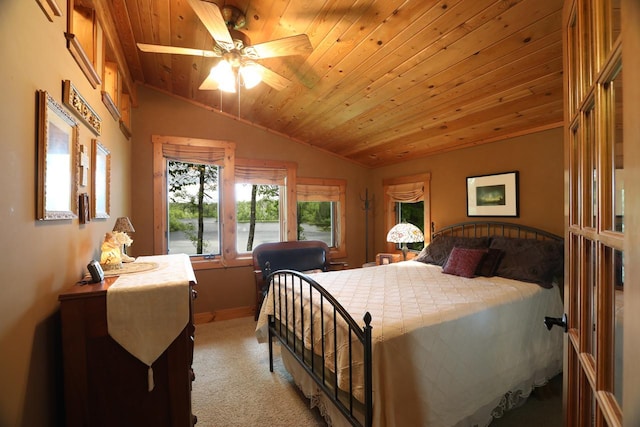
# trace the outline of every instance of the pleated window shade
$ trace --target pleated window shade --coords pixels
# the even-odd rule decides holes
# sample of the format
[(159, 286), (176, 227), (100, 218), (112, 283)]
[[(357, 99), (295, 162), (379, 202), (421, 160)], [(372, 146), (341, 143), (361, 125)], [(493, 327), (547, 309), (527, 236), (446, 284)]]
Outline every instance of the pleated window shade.
[(168, 159), (178, 161), (185, 163), (208, 164), (213, 165), (224, 166), (224, 161), (225, 152), (224, 148), (218, 148), (205, 146), (185, 145), (178, 145), (166, 143), (162, 145), (163, 156)]
[(423, 200), (424, 196), (424, 182), (415, 182), (413, 183), (394, 184), (387, 187), (387, 194), (393, 202), (417, 202)]
[(267, 168), (252, 166), (243, 166), (235, 164), (235, 177), (236, 183), (265, 184), (282, 186), (286, 184), (287, 169)]
[(297, 195), (297, 200), (304, 202), (340, 202), (340, 186), (334, 185), (296, 185)]

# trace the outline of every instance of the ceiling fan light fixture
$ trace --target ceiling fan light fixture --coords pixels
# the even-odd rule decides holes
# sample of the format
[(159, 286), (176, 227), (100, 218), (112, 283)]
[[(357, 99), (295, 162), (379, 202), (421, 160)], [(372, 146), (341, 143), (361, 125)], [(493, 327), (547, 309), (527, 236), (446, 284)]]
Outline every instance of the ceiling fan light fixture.
[[(252, 45), (248, 35), (238, 30), (246, 26), (246, 17), (240, 9), (231, 5), (219, 6), (212, 1), (186, 0), (213, 39), (215, 45), (209, 50), (137, 43), (138, 48), (143, 52), (166, 54), (189, 55), (203, 57), (220, 58), (217, 64), (210, 71), (209, 76), (199, 85), (199, 90), (218, 90), (234, 93), (240, 92), (240, 84), (249, 90), (262, 82), (276, 90), (281, 90), (288, 87), (291, 81), (285, 77), (254, 61), (270, 58), (309, 54), (313, 49), (308, 36), (304, 34), (286, 37)], [(254, 15), (255, 19), (259, 19), (258, 15)]]
[(254, 87), (259, 84), (262, 80), (262, 73), (260, 68), (255, 63), (249, 62), (240, 67), (239, 72), (242, 78), (242, 80), (246, 89), (250, 89)]
[(236, 77), (232, 67), (230, 63), (225, 60), (220, 60), (216, 66), (212, 67), (210, 73), (210, 77), (216, 81), (217, 81), (219, 89), (226, 92), (235, 93), (236, 91)]
[(222, 7), (221, 6), (220, 11), (222, 16), (228, 28), (237, 30), (245, 27), (246, 23), (246, 16), (241, 10), (234, 6), (226, 5)]

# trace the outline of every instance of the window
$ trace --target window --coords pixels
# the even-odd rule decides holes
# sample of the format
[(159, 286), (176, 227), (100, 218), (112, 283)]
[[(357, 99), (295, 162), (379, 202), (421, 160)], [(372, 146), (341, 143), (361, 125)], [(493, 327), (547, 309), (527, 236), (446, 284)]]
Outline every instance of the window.
[[(430, 181), (430, 175), (429, 173), (383, 180), (385, 229), (387, 232), (396, 224), (402, 221), (412, 223), (422, 230), (425, 238), (425, 242), (430, 241), (430, 199), (429, 195)], [(424, 242), (419, 243), (407, 244), (409, 248), (416, 251), (421, 250), (424, 246)], [(387, 242), (387, 251), (391, 252), (395, 249), (397, 249), (393, 243)]]
[(96, 71), (98, 68), (98, 45), (102, 35), (102, 31), (97, 21), (94, 8), (81, 1), (72, 0), (68, 0), (68, 10), (67, 31), (65, 34), (67, 41), (67, 47), (89, 81), (93, 88), (97, 88), (101, 83), (101, 79), (99, 75)]
[(235, 168), (235, 174), (236, 214), (237, 222), (236, 245), (238, 252), (245, 252), (249, 253), (260, 243), (290, 240), (295, 236), (295, 231), (292, 227), (295, 223), (295, 204), (295, 199), (288, 195), (288, 189), (295, 189), (295, 185), (296, 165), (290, 162), (264, 161), (257, 161), (246, 159), (238, 159)]
[(346, 217), (346, 181), (337, 179), (298, 178), (297, 191), (297, 240), (322, 240), (329, 246), (333, 258), (346, 257), (345, 229)]
[[(297, 165), (293, 162), (241, 159), (235, 159), (235, 144), (231, 142), (179, 137), (153, 136), (154, 193), (154, 254), (161, 254), (181, 252), (189, 254), (196, 269), (209, 268), (219, 265), (230, 266), (251, 264), (251, 251), (257, 244), (268, 241), (296, 240), (296, 179)], [(251, 225), (251, 194), (255, 184), (256, 191), (255, 216), (252, 243), (248, 238)], [(251, 249), (247, 250), (249, 242)]]
[(281, 214), (281, 202), (280, 197), (283, 187), (278, 185), (242, 183), (236, 183), (236, 209), (237, 227), (236, 244), (239, 252), (251, 252), (255, 246), (267, 242), (276, 242), (281, 240), (282, 228), (280, 224)]
[(190, 255), (220, 255), (219, 192), (219, 174), (220, 166), (213, 164), (189, 163), (173, 160), (167, 160), (168, 219), (168, 253), (184, 253)]
[[(235, 258), (235, 244), (226, 235), (232, 236), (235, 230), (235, 218), (233, 207), (235, 203), (233, 174), (235, 162), (235, 144), (230, 142), (178, 137), (153, 136), (154, 164), (154, 202), (154, 254), (160, 254), (184, 252), (192, 255), (192, 260), (198, 262), (219, 262), (223, 256), (229, 259)], [(208, 195), (201, 194), (203, 204), (197, 201), (201, 177), (208, 178), (202, 186)], [(209, 226), (199, 227), (198, 222), (201, 218), (204, 223), (209, 222)], [(204, 209), (201, 216), (198, 212), (198, 204)], [(199, 250), (198, 237), (201, 233), (201, 241)], [(221, 199), (220, 194), (229, 195)], [(171, 234), (182, 230), (182, 234)], [(216, 220), (223, 217), (223, 221)], [(194, 226), (184, 225), (190, 223)]]
[[(396, 218), (396, 223), (405, 222), (416, 225), (425, 235), (424, 216), (424, 200), (413, 202), (395, 202)], [(418, 251), (422, 250), (424, 246), (424, 242), (417, 242), (413, 243), (407, 243), (408, 250)]]
[(129, 140), (131, 137), (131, 114), (132, 100), (121, 69), (118, 64), (115, 52), (110, 43), (105, 39), (103, 51), (104, 56), (102, 61), (103, 65), (101, 98), (104, 104), (114, 119), (119, 123), (121, 131)]

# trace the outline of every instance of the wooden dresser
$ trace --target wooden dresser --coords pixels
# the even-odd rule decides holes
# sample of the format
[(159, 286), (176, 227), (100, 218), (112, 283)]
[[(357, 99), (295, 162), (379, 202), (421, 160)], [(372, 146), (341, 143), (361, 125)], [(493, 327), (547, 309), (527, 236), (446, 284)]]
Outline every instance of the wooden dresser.
[(191, 394), (192, 382), (195, 378), (192, 368), (195, 332), (192, 302), (197, 294), (193, 287), (195, 281), (189, 281), (189, 316), (190, 320), (177, 337), (152, 365), (154, 386), (153, 390), (149, 392), (148, 367), (122, 347), (109, 336), (107, 322), (107, 290), (118, 277), (107, 277), (102, 283), (82, 285), (78, 283), (59, 296), (61, 315), (66, 426), (70, 427), (77, 426), (91, 426), (118, 427), (137, 426), (172, 427), (193, 426), (196, 421), (191, 408)]

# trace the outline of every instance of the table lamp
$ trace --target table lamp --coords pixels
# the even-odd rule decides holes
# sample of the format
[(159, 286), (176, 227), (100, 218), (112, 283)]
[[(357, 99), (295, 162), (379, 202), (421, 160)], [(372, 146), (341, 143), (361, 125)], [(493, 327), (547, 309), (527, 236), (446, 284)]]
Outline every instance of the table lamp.
[(407, 243), (422, 242), (424, 238), (423, 234), (419, 228), (412, 224), (403, 222), (397, 224), (387, 233), (387, 242), (397, 243), (401, 244), (401, 248), (403, 256), (403, 260), (406, 260), (407, 250), (408, 252)]
[[(112, 231), (117, 232), (124, 233), (126, 236), (128, 238), (128, 233), (136, 232), (134, 228), (128, 217), (118, 217), (116, 221)], [(123, 244), (122, 250), (122, 254), (126, 256), (126, 248), (127, 244)]]

